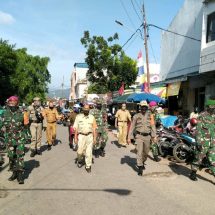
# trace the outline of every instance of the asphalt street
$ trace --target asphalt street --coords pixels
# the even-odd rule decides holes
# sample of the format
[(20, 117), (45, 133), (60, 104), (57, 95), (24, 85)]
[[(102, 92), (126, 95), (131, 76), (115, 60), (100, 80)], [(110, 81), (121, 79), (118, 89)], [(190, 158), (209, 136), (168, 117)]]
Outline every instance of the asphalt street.
[(188, 175), (191, 167), (181, 164), (177, 164), (172, 161), (163, 158), (158, 164), (149, 157), (146, 163), (146, 169), (142, 177), (137, 176), (135, 164), (135, 154), (129, 151), (134, 148), (132, 145), (126, 148), (119, 148), (116, 141), (116, 137), (110, 132), (105, 158), (94, 159), (91, 175), (87, 173), (84, 168), (78, 169), (75, 163), (76, 153), (71, 150), (68, 145), (68, 131), (66, 127), (58, 126), (57, 136), (60, 141), (51, 151), (47, 151), (44, 138), (43, 139), (43, 154), (32, 159), (27, 152), (25, 159), (26, 163), (25, 184), (20, 186), (16, 181), (10, 182), (7, 180), (11, 174), (6, 166), (0, 173), (0, 215), (38, 215), (53, 214), (66, 215), (70, 214), (79, 215), (116, 215), (163, 214), (167, 215), (171, 214), (178, 215), (202, 214), (215, 215), (215, 178), (203, 171), (198, 173), (199, 180), (196, 182), (189, 181)]

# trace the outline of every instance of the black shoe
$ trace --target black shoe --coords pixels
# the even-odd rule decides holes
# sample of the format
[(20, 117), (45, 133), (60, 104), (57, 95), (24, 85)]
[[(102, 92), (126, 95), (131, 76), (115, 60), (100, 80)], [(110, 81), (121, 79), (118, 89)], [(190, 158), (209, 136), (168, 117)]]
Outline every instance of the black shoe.
[(52, 150), (51, 149), (51, 145), (48, 145), (47, 148), (48, 151)]
[(95, 151), (94, 149), (95, 158), (99, 158), (99, 150), (97, 148)]
[(17, 179), (17, 172), (15, 170), (12, 175), (8, 180), (11, 181), (15, 181), (13, 180)]
[(21, 171), (18, 172), (17, 180), (19, 184), (24, 184), (24, 181), (23, 172)]
[(196, 171), (192, 170), (192, 171), (189, 176), (189, 178), (193, 181), (197, 181), (198, 179), (197, 178)]
[(155, 157), (154, 155), (154, 160), (157, 162), (161, 161), (161, 159), (156, 155)]
[(37, 155), (42, 155), (42, 153), (40, 149), (38, 150), (37, 151)]
[(142, 176), (144, 167), (142, 166), (138, 166), (138, 176)]
[(105, 157), (105, 150), (101, 148), (100, 151), (100, 155), (101, 157)]
[(88, 173), (91, 173), (91, 167), (87, 168), (85, 168)]
[(34, 150), (32, 150), (30, 156), (31, 157), (35, 157), (36, 153), (36, 151)]
[(77, 164), (78, 168), (80, 168), (84, 165), (83, 162), (78, 161)]

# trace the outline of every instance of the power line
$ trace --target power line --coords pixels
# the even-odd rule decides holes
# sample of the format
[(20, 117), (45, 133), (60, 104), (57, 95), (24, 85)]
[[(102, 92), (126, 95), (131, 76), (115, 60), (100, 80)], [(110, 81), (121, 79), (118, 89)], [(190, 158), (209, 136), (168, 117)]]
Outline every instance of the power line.
[(138, 13), (134, 4), (133, 0), (131, 0), (132, 5), (135, 12), (142, 24), (142, 20)]
[(150, 37), (148, 37), (149, 39), (150, 46), (152, 53), (153, 56), (156, 64), (157, 64), (157, 60), (155, 56), (154, 50), (152, 45)]
[(190, 39), (196, 41), (200, 42), (202, 41), (193, 37), (188, 36), (172, 31), (168, 30), (153, 24), (148, 24), (148, 27), (154, 27), (161, 30), (174, 34), (180, 36)]
[(133, 26), (135, 29), (136, 27), (129, 14), (122, 0), (120, 0), (120, 2), (128, 18), (130, 22)]
[(124, 51), (126, 51), (133, 43), (133, 42), (137, 39), (138, 35), (137, 33), (136, 36), (134, 38), (126, 48)]

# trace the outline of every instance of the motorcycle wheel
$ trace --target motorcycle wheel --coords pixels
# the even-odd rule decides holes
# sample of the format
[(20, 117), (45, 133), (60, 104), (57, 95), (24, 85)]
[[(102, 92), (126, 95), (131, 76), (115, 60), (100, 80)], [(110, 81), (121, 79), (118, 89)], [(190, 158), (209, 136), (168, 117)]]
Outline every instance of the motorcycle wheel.
[(184, 148), (184, 144), (177, 144), (173, 149), (173, 155), (176, 161), (180, 163), (184, 163), (186, 160), (188, 156), (188, 151)]
[(162, 157), (166, 157), (169, 153), (169, 151), (170, 143), (167, 141), (163, 141), (165, 142), (160, 142), (158, 146), (158, 148), (159, 152)]

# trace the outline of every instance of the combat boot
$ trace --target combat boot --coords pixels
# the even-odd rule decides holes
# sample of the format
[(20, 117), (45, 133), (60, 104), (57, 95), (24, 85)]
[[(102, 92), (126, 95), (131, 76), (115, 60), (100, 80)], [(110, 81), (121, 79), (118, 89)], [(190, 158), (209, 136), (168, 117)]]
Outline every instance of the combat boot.
[(87, 168), (85, 168), (87, 172), (87, 173), (91, 173), (91, 167)]
[(189, 178), (193, 181), (197, 181), (198, 180), (197, 177), (196, 172), (198, 171), (192, 170), (189, 176)]
[(31, 150), (30, 158), (31, 157), (35, 157), (36, 153), (36, 151), (35, 150)]
[(100, 148), (100, 155), (101, 157), (105, 157), (105, 152), (104, 148)]
[(95, 158), (99, 158), (99, 149), (95, 149), (97, 150), (94, 150)]
[(18, 171), (18, 173), (17, 180), (19, 184), (24, 184), (24, 180), (23, 173), (22, 171)]
[(51, 149), (51, 145), (48, 145), (47, 148), (48, 151), (52, 150)]
[(42, 153), (40, 149), (37, 150), (37, 155), (42, 155)]
[(138, 176), (142, 176), (143, 172), (143, 166), (138, 166)]
[(13, 180), (17, 179), (17, 172), (15, 171), (14, 170), (12, 176), (7, 180), (11, 181), (15, 181)]
[(154, 160), (157, 162), (161, 161), (161, 159), (156, 155), (154, 156)]

